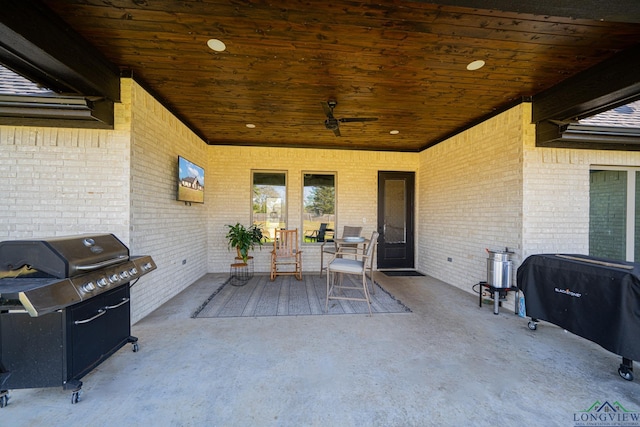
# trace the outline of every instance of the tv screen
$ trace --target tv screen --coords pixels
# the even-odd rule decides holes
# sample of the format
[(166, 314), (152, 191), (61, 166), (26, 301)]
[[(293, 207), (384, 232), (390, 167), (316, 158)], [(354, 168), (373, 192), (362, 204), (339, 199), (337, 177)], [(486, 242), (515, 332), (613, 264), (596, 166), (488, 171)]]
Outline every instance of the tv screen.
[(205, 172), (203, 168), (180, 156), (178, 158), (178, 189), (177, 200), (181, 201), (199, 203), (204, 203), (204, 182)]

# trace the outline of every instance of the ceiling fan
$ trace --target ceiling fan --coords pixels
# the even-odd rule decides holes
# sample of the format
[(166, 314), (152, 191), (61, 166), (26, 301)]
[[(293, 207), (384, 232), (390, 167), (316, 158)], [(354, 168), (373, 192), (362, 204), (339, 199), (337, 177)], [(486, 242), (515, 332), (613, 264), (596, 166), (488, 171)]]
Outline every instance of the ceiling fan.
[(377, 118), (335, 118), (333, 114), (333, 111), (337, 104), (337, 101), (333, 100), (329, 100), (329, 101), (321, 103), (326, 116), (325, 125), (326, 128), (333, 131), (336, 136), (341, 136), (339, 127), (339, 123), (352, 122), (360, 122), (375, 121), (379, 119)]

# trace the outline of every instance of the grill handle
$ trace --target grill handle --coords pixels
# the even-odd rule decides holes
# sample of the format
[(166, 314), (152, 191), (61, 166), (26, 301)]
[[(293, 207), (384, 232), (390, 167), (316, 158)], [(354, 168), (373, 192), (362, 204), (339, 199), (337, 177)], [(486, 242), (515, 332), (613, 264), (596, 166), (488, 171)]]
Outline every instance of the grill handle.
[(128, 259), (128, 255), (121, 255), (116, 258), (97, 263), (93, 264), (85, 265), (79, 265), (75, 268), (80, 271), (90, 271), (94, 270), (115, 264), (116, 264)]
[(117, 308), (129, 302), (130, 300), (130, 298), (126, 297), (124, 299), (123, 297), (121, 302), (117, 304), (112, 306), (107, 306), (103, 308), (106, 310), (108, 310)]
[(107, 313), (108, 310), (115, 309), (129, 302), (130, 298), (126, 297), (121, 299), (123, 300), (122, 301), (115, 305), (110, 306), (106, 306), (98, 310), (98, 313), (90, 318), (82, 320), (78, 320), (74, 321), (75, 326), (76, 325), (85, 324), (90, 322), (98, 318)]
[(75, 326), (76, 325), (85, 324), (90, 322), (105, 314), (108, 311), (105, 309), (99, 309), (97, 314), (90, 318), (83, 320), (78, 320), (74, 321)]

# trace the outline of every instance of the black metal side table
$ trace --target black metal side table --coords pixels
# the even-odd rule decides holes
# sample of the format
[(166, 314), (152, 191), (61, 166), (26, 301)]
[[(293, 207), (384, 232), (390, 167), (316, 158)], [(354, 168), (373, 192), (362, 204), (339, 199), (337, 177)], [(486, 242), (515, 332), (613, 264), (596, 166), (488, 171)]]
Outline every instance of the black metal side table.
[(253, 257), (249, 256), (246, 263), (241, 257), (236, 257), (234, 263), (230, 265), (230, 284), (234, 286), (242, 286), (246, 284), (254, 275), (254, 270)]

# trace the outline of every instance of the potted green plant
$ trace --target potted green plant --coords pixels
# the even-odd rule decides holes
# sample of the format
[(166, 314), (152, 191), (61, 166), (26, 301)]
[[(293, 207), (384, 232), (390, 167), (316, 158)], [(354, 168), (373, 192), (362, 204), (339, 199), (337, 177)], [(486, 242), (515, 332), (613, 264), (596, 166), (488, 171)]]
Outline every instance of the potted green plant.
[(261, 228), (254, 224), (248, 227), (247, 227), (237, 222), (235, 225), (227, 225), (228, 231), (226, 238), (228, 242), (228, 249), (236, 248), (238, 255), (242, 259), (244, 263), (247, 263), (249, 250), (253, 250), (257, 244), (259, 248), (262, 246), (264, 237)]

